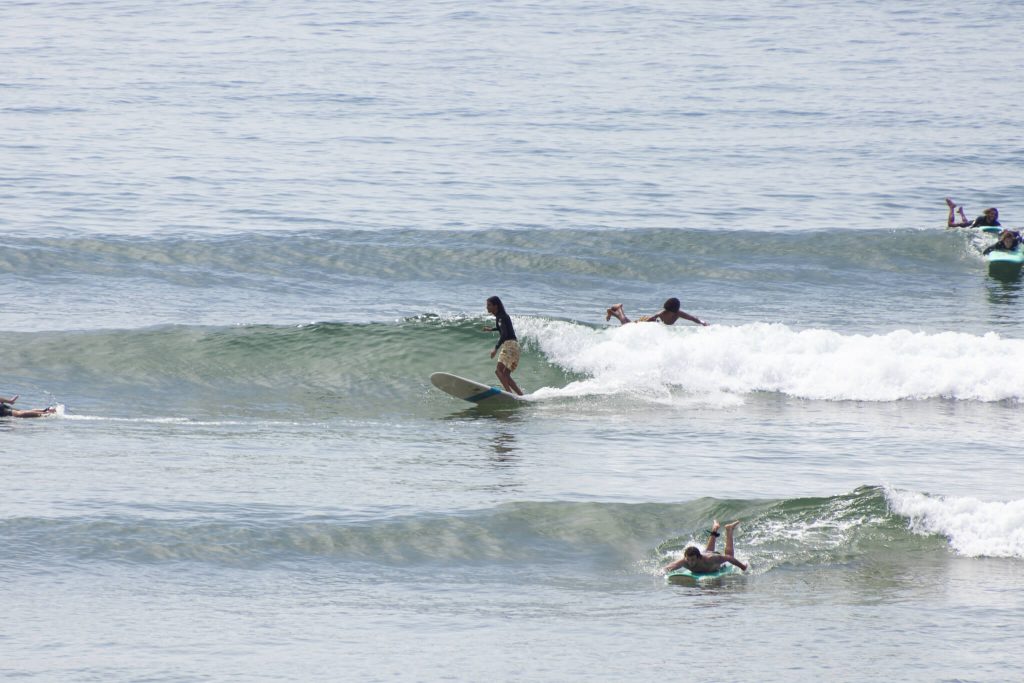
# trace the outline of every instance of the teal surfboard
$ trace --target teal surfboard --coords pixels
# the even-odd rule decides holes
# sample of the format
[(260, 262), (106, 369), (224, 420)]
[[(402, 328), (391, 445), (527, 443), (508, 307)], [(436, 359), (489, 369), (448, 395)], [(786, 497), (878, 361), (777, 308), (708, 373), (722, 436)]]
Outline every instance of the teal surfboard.
[(696, 573), (684, 568), (676, 570), (666, 574), (666, 580), (672, 583), (677, 583), (694, 584), (700, 582), (717, 580), (730, 575), (743, 573), (740, 569), (729, 563), (720, 566), (717, 571), (705, 573)]
[(1014, 279), (1020, 277), (1024, 263), (1024, 253), (1019, 246), (1017, 249), (1011, 251), (999, 250), (994, 250), (985, 256), (987, 262), (989, 275), (999, 279)]

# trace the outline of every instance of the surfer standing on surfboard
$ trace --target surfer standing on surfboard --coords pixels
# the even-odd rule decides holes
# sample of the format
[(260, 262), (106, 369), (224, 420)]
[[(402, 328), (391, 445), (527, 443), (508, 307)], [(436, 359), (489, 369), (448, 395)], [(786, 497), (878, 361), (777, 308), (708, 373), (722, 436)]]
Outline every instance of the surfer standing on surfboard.
[(496, 317), (496, 327), (484, 327), (484, 331), (499, 331), (499, 339), (490, 354), (491, 359), (498, 355), (497, 364), (495, 373), (505, 390), (521, 396), (524, 394), (510, 375), (517, 368), (520, 357), (520, 350), (510, 317), (507, 313), (501, 300), (498, 296), (491, 296), (486, 301), (486, 311)]
[(694, 573), (709, 573), (717, 571), (724, 563), (731, 563), (745, 572), (748, 566), (735, 558), (733, 542), (734, 529), (741, 522), (737, 521), (725, 525), (726, 535), (726, 545), (724, 554), (715, 553), (716, 538), (718, 538), (720, 525), (718, 521), (714, 520), (709, 539), (704, 554), (695, 546), (689, 546), (685, 549), (683, 558), (666, 566), (663, 571), (666, 573), (685, 568)]

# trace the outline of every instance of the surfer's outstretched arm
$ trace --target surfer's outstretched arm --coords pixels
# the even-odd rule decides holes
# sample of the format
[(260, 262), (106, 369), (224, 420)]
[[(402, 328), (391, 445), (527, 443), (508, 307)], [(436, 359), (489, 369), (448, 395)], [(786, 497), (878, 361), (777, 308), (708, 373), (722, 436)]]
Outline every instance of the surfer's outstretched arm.
[(683, 566), (685, 562), (685, 556), (665, 566), (662, 571), (665, 573), (668, 573), (676, 570)]
[(1, 414), (4, 416), (9, 416), (19, 418), (38, 418), (53, 414), (56, 412), (56, 408), (50, 407), (45, 409), (29, 409), (23, 410), (11, 409), (7, 409)]
[(694, 316), (683, 311), (679, 311), (679, 316), (697, 324), (703, 326), (708, 326), (708, 323)]
[(746, 571), (749, 565), (743, 563), (733, 556), (727, 555), (722, 555), (722, 557), (728, 562), (736, 566), (742, 570)]

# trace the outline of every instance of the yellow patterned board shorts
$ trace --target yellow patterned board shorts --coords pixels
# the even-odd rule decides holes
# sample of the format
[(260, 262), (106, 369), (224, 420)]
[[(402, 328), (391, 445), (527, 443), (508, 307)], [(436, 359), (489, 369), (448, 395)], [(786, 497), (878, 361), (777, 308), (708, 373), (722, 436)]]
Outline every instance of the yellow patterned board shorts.
[(497, 362), (504, 364), (510, 372), (515, 370), (519, 364), (520, 356), (520, 348), (516, 340), (508, 340), (502, 343), (497, 356)]

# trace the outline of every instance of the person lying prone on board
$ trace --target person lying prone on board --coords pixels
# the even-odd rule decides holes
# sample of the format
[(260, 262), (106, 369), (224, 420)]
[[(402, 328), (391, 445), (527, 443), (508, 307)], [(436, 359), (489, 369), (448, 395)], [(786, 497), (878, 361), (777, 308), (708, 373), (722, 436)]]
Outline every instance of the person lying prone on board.
[(1021, 238), (1020, 233), (1007, 229), (1001, 231), (998, 241), (984, 250), (982, 254), (986, 255), (993, 251), (999, 250), (1002, 251), (1014, 251), (1021, 243)]
[(631, 321), (627, 316), (621, 303), (613, 305), (606, 310), (606, 321), (614, 317), (623, 325), (632, 322), (661, 322), (667, 325), (673, 325), (678, 319), (682, 318), (703, 326), (708, 326), (708, 323), (680, 309), (681, 304), (678, 298), (672, 297), (665, 301), (662, 310), (652, 316), (642, 316), (635, 321)]
[[(1000, 225), (998, 218), (998, 208), (991, 207), (984, 210), (983, 214), (972, 221), (967, 219), (962, 206), (958, 206), (948, 196), (945, 200), (949, 210), (947, 221), (947, 228), (999, 227)], [(954, 210), (959, 212), (960, 219), (958, 222), (954, 215)]]
[(723, 564), (731, 563), (745, 572), (749, 566), (736, 559), (734, 553), (733, 535), (735, 527), (739, 525), (739, 520), (725, 525), (726, 535), (726, 545), (724, 554), (719, 554), (715, 552), (716, 539), (718, 538), (720, 525), (718, 521), (714, 520), (707, 545), (703, 553), (695, 546), (690, 545), (685, 548), (683, 558), (672, 563), (663, 568), (664, 574), (684, 568), (694, 573), (709, 573), (717, 571)]
[(30, 418), (41, 417), (52, 414), (56, 412), (56, 408), (50, 407), (43, 409), (33, 409), (19, 410), (12, 407), (20, 395), (16, 395), (11, 398), (0, 397), (0, 417), (11, 417)]

